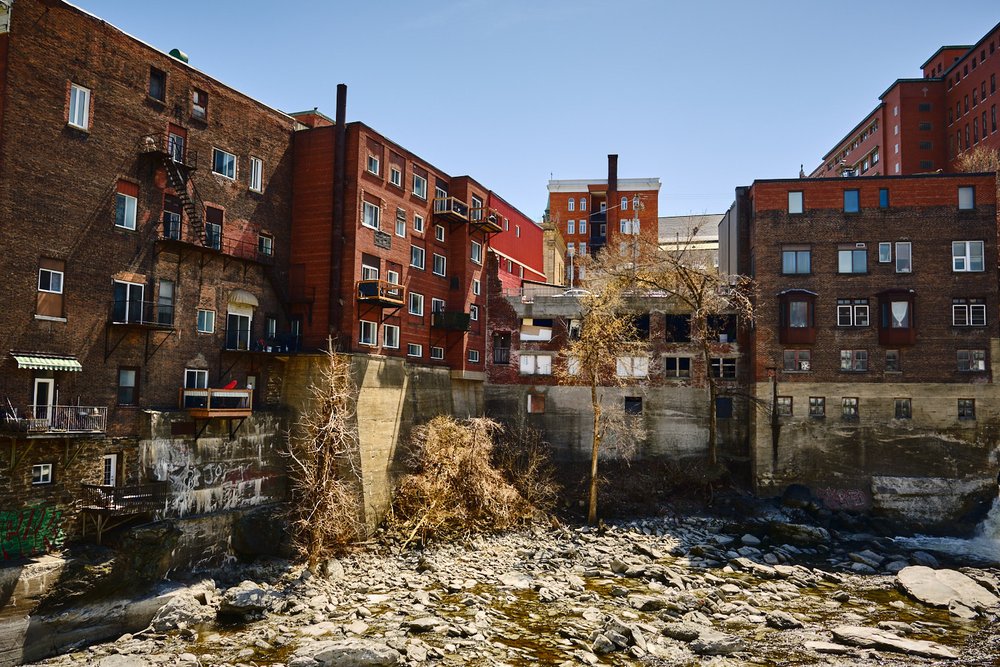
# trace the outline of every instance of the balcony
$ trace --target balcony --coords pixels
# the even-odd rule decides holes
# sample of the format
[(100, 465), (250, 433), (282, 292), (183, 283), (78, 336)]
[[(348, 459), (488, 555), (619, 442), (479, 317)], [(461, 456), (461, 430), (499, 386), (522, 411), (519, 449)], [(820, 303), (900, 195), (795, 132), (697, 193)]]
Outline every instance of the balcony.
[(174, 330), (174, 307), (172, 303), (161, 303), (149, 301), (127, 300), (117, 300), (112, 302), (109, 317), (109, 324), (131, 326), (150, 329)]
[(106, 429), (108, 408), (103, 406), (83, 406), (37, 405), (21, 410), (9, 406), (4, 412), (3, 419), (0, 423), (0, 430), (14, 434), (24, 434), (28, 436), (103, 434)]
[(189, 224), (180, 220), (179, 215), (171, 215), (167, 213), (159, 230), (158, 240), (167, 243), (172, 242), (219, 252), (224, 255), (262, 264), (274, 264), (273, 246), (265, 246), (261, 244), (259, 237), (246, 237), (238, 238), (226, 235), (214, 225), (206, 225), (204, 231), (200, 233)]
[(81, 494), (82, 508), (86, 511), (102, 511), (117, 515), (137, 514), (157, 511), (164, 508), (169, 494), (169, 482), (154, 482), (145, 484), (122, 486), (112, 486), (85, 484), (81, 485)]
[(403, 286), (383, 280), (362, 280), (357, 283), (357, 301), (371, 303), (387, 307), (399, 307), (404, 305), (405, 290)]
[(485, 233), (496, 233), (502, 231), (502, 222), (503, 218), (497, 210), (486, 208), (471, 209), (469, 225)]
[(279, 334), (273, 337), (263, 337), (253, 338), (252, 333), (245, 330), (227, 330), (225, 343), (223, 348), (223, 352), (239, 352), (269, 354), (283, 354), (300, 351), (301, 343), (301, 337), (291, 333)]
[(245, 418), (252, 415), (252, 389), (236, 389), (184, 388), (179, 391), (179, 407), (187, 411), (194, 419), (229, 418)]
[(458, 311), (440, 311), (432, 313), (431, 328), (454, 331), (461, 331), (465, 332), (470, 330), (471, 317), (469, 313)]
[(510, 364), (510, 347), (493, 347), (493, 364)]
[(170, 159), (173, 163), (191, 170), (197, 169), (197, 152), (186, 148), (185, 141), (176, 135), (164, 133), (154, 133), (141, 136), (139, 140), (139, 153), (154, 155), (161, 158)]
[(433, 210), (435, 217), (442, 219), (449, 222), (465, 223), (469, 223), (469, 206), (465, 203), (455, 197), (447, 197), (433, 199)]

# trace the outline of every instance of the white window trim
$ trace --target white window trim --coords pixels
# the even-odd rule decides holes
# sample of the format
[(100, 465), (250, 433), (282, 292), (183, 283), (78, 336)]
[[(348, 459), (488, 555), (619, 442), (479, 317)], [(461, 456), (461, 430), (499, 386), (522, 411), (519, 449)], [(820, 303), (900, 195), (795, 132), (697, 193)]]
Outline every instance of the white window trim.
[(431, 302), (431, 313), (445, 312), (446, 306), (446, 301), (438, 298), (432, 297)]
[[(380, 229), (380, 221), (381, 207), (370, 202), (364, 201), (362, 203), (362, 213), (361, 222), (362, 226), (373, 229), (378, 230)], [(372, 212), (372, 216), (374, 219), (374, 225), (368, 223), (368, 219), (370, 210)]]
[[(137, 198), (128, 194), (116, 192), (116, 205), (115, 228), (130, 230), (134, 231), (136, 229), (137, 217)], [(117, 202), (119, 197), (123, 198), (126, 204), (125, 209), (124, 224), (118, 224), (117, 213)]]
[(479, 307), (473, 303), (470, 307), (470, 321), (479, 321)]
[[(208, 370), (202, 369), (185, 368), (184, 383), (184, 388), (208, 388)], [(189, 386), (187, 381), (190, 374), (196, 378), (200, 378), (200, 380), (196, 379), (194, 386)]]
[[(53, 475), (54, 465), (50, 463), (41, 463), (32, 465), (32, 486), (48, 485), (53, 483)], [(35, 468), (41, 469), (38, 482), (34, 480), (34, 472)]]
[[(75, 128), (83, 130), (89, 130), (90, 106), (92, 91), (88, 88), (71, 82), (70, 93), (70, 99), (68, 125)], [(75, 97), (77, 101), (75, 110), (73, 103), (75, 91)], [(75, 122), (80, 119), (82, 122)], [(81, 105), (81, 96), (82, 98), (82, 108)]]
[(435, 225), (435, 239), (440, 242), (445, 242), (445, 231), (443, 226), (439, 225)]
[(258, 234), (258, 248), (261, 254), (267, 256), (273, 256), (273, 248), (274, 238), (269, 234)]
[(471, 248), (471, 253), (470, 257), (473, 262), (479, 265), (483, 264), (482, 263), (482, 244), (476, 241), (472, 241)]
[[(979, 240), (973, 240), (969, 241), (952, 241), (952, 254), (953, 272), (983, 272), (985, 269), (985, 245), (983, 241)], [(972, 260), (972, 254), (971, 252), (972, 244), (979, 244), (981, 250), (979, 254), (982, 259), (983, 268), (977, 269), (971, 268)], [(961, 244), (964, 248), (964, 253), (961, 255), (956, 254), (956, 245)], [(958, 261), (963, 262), (964, 268), (958, 268)]]
[(552, 375), (552, 356), (547, 354), (529, 354), (521, 353), (519, 361), (519, 374), (524, 375)]
[[(896, 273), (911, 273), (913, 268), (912, 242), (895, 242), (895, 258), (894, 267)], [(909, 264), (909, 268), (901, 269), (900, 266), (900, 249), (904, 247), (907, 249), (907, 260)]]
[[(52, 269), (40, 268), (38, 275), (38, 292), (57, 294), (63, 294), (64, 286), (64, 272)], [(41, 279), (43, 272), (59, 276), (59, 290), (51, 289), (52, 288), (46, 289), (42, 288), (41, 283)], [(50, 287), (52, 282), (51, 277), (49, 281)]]
[(481, 294), (481, 281), (478, 279), (473, 279), (473, 294), (477, 296)]
[[(378, 347), (378, 323), (372, 321), (360, 320), (359, 325), (359, 337), (358, 344), (371, 347)], [(365, 340), (364, 333), (367, 328), (371, 333), (370, 342)]]
[(419, 215), (414, 215), (413, 224), (414, 231), (421, 233), (423, 233), (425, 228), (425, 221), (423, 216)]
[[(390, 349), (399, 349), (400, 341), (400, 328), (398, 325), (386, 324), (382, 324), (382, 341), (383, 347)], [(394, 336), (390, 334), (394, 331)]]
[(616, 374), (619, 377), (632, 378), (646, 378), (649, 374), (649, 360), (647, 356), (629, 355), (616, 357)]
[[(432, 271), (433, 275), (441, 276), (443, 277), (447, 275), (447, 257), (436, 253), (433, 253), (433, 258)], [(441, 267), (442, 269), (439, 273), (438, 268), (438, 257), (441, 261)]]
[(435, 360), (444, 360), (444, 347), (432, 346), (430, 349), (430, 359)]
[(480, 355), (479, 351), (471, 348), (468, 352), (467, 359), (469, 363), (480, 363)]
[(568, 198), (567, 209), (570, 213), (575, 211), (575, 198)]
[[(420, 246), (411, 245), (410, 262), (410, 266), (416, 268), (423, 270), (425, 269), (426, 261), (426, 249)], [(415, 264), (414, 260), (414, 248), (420, 253), (420, 262)]]
[[(366, 164), (366, 168), (369, 173), (376, 175), (380, 175), (380, 160), (376, 155), (369, 154), (367, 158)], [(374, 170), (372, 167), (374, 163)]]
[(407, 357), (423, 357), (423, 348), (422, 344), (408, 343), (407, 346)]
[(249, 189), (252, 191), (257, 192), (262, 192), (262, 177), (263, 163), (261, 159), (252, 156), (249, 158), (250, 162)]
[[(417, 174), (413, 174), (412, 186), (412, 194), (424, 200), (427, 200), (427, 179)], [(418, 182), (422, 185), (418, 189)]]
[[(212, 164), (211, 169), (212, 173), (223, 177), (229, 180), (236, 180), (238, 173), (237, 156), (217, 147), (212, 147)], [(216, 162), (216, 153), (220, 153), (232, 158), (232, 176), (215, 170)]]
[[(416, 292), (411, 291), (409, 294), (408, 305), (408, 312), (409, 314), (422, 317), (424, 314), (424, 306), (425, 302), (424, 295)], [(414, 309), (414, 300), (419, 301), (419, 309)]]
[[(198, 309), (196, 319), (196, 327), (197, 333), (204, 334), (215, 334), (215, 324), (216, 314), (214, 310), (204, 309)], [(200, 328), (200, 315), (203, 313), (210, 314), (210, 327), (204, 330)]]
[[(802, 214), (804, 211), (804, 191), (788, 191), (788, 214)], [(798, 201), (795, 201), (793, 206), (793, 199)]]
[(398, 168), (394, 166), (390, 166), (390, 183), (397, 187), (401, 187), (402, 181), (402, 171)]

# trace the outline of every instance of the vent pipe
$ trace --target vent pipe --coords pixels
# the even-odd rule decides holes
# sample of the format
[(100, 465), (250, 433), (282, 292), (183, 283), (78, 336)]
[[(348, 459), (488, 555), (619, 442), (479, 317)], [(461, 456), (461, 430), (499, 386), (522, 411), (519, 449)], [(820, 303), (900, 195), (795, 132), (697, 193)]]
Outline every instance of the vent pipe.
[(333, 217), (332, 221), (330, 255), (329, 330), (334, 339), (339, 341), (337, 334), (341, 327), (341, 315), (342, 305), (341, 292), (342, 250), (344, 246), (344, 201), (346, 185), (346, 146), (347, 142), (346, 119), (346, 106), (347, 88), (346, 84), (338, 84), (336, 102), (333, 184)]

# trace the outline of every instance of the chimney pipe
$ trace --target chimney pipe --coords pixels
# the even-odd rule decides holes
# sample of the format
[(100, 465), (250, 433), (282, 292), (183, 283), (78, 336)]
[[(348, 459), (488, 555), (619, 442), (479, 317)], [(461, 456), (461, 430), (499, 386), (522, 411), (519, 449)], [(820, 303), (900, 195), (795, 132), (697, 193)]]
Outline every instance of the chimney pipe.
[[(618, 177), (618, 154), (608, 154), (608, 197), (610, 198), (612, 193), (617, 193)], [(607, 206), (611, 207), (611, 202), (609, 201)]]
[(341, 294), (342, 250), (344, 246), (344, 202), (346, 179), (345, 169), (346, 165), (346, 146), (347, 142), (346, 111), (347, 85), (342, 83), (337, 86), (337, 99), (336, 104), (333, 185), (333, 214), (331, 234), (330, 257), (329, 313), (328, 329), (334, 340), (339, 340), (337, 334), (341, 327)]

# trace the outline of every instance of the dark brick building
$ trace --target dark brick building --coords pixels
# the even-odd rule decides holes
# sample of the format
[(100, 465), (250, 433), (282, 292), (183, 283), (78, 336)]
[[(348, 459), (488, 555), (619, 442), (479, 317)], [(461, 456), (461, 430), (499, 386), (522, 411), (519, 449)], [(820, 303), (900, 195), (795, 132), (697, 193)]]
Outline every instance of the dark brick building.
[[(810, 484), (831, 503), (913, 514), (909, 504), (934, 496), (920, 511), (929, 524), (960, 512), (970, 498), (996, 496), (996, 429), (1000, 421), (1000, 407), (995, 380), (1000, 341), (995, 177), (986, 173), (897, 177), (766, 180), (738, 190), (737, 201), (719, 229), (723, 245), (738, 237), (738, 252), (722, 251), (723, 272), (750, 274), (759, 288), (750, 353), (750, 393), (769, 409), (752, 412), (751, 431), (756, 483), (761, 491), (778, 491), (792, 482)], [(738, 255), (737, 267), (728, 261)]]

